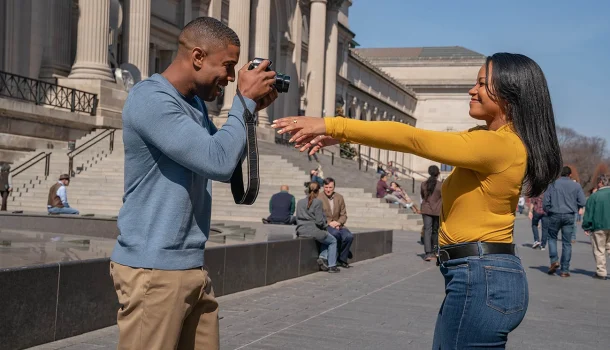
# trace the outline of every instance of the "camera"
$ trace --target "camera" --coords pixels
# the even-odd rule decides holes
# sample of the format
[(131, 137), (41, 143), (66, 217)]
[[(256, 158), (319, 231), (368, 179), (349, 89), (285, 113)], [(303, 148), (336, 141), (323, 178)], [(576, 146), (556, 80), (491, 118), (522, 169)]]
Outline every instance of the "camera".
[[(279, 93), (287, 93), (290, 85), (290, 76), (277, 72), (275, 79), (276, 80), (274, 86)], [(249, 71), (257, 67), (261, 63), (266, 59), (260, 58), (255, 58), (252, 62), (248, 68)], [(266, 71), (271, 71), (270, 67), (272, 66), (272, 62), (269, 60), (270, 64), (266, 69)]]

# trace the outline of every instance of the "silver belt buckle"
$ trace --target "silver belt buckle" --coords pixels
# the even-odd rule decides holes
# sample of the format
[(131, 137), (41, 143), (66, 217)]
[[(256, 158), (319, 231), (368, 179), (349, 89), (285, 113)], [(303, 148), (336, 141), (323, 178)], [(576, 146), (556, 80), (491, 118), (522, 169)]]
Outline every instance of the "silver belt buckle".
[(441, 257), (443, 253), (447, 256), (447, 260), (450, 260), (450, 256), (448, 252), (439, 248), (438, 252), (437, 261), (437, 266), (440, 266), (442, 262)]

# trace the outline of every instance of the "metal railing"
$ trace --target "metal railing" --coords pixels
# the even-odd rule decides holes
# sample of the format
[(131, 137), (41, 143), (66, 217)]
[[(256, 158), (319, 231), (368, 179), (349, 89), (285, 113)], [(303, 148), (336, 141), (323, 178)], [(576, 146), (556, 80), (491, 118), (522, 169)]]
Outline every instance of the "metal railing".
[(109, 152), (111, 153), (113, 152), (114, 144), (115, 129), (107, 129), (102, 132), (68, 153), (66, 154), (69, 158), (68, 171), (69, 176), (73, 178), (76, 174), (74, 171), (74, 157), (75, 157), (91, 147), (95, 145), (101, 141), (109, 137)]
[[(364, 171), (367, 172), (369, 167), (375, 164), (379, 165), (383, 165), (383, 162), (370, 156), (371, 147), (368, 147), (369, 155), (362, 154), (361, 149), (361, 145), (357, 143), (357, 151), (340, 148), (340, 158), (350, 158), (358, 163), (358, 169), (362, 171), (363, 163), (364, 165)], [(393, 160), (393, 166), (396, 167), (399, 173), (412, 179), (412, 192), (415, 192), (415, 180), (413, 176), (415, 174), (420, 176), (424, 179), (428, 179), (428, 176), (413, 170)], [(294, 146), (288, 142), (290, 135), (285, 134), (275, 136), (275, 143), (292, 147)], [(322, 148), (319, 152), (323, 154), (330, 153), (331, 157), (331, 165), (334, 165), (335, 152)]]
[(97, 94), (87, 92), (63, 86), (2, 71), (0, 71), (0, 96), (3, 96), (33, 102), (37, 105), (47, 105), (67, 109), (73, 112), (83, 112), (95, 116), (98, 103)]
[[(420, 176), (424, 179), (426, 179), (429, 177), (421, 173), (415, 171), (401, 164), (394, 161), (392, 166), (396, 167), (399, 173), (411, 178), (412, 186), (412, 192), (415, 193), (415, 179), (413, 176), (414, 173)], [(374, 165), (376, 162), (377, 166), (384, 164), (382, 162), (369, 156), (364, 155), (359, 152), (359, 158), (358, 156), (359, 164), (359, 168), (361, 171), (362, 164), (364, 161), (365, 165), (365, 172), (368, 171), (369, 164)], [(367, 158), (362, 160), (362, 157)]]
[(15, 168), (11, 170), (11, 174), (13, 178), (40, 162), (40, 161), (45, 160), (45, 164), (44, 175), (45, 177), (49, 175), (50, 163), (50, 157), (53, 152), (44, 152), (44, 151), (37, 154)]

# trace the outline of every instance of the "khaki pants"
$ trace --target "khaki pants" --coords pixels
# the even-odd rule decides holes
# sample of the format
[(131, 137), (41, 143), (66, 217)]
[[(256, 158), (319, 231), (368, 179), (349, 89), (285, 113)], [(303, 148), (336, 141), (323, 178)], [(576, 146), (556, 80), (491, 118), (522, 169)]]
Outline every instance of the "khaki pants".
[(610, 247), (610, 230), (601, 230), (591, 233), (591, 242), (593, 253), (596, 263), (596, 274), (603, 277), (607, 277), (606, 261), (606, 249)]
[(164, 270), (133, 268), (111, 261), (110, 270), (119, 302), (122, 306), (118, 311), (117, 320), (119, 331), (119, 340), (118, 349), (141, 350), (193, 349), (212, 350), (219, 349), (219, 335), (218, 304), (215, 299), (211, 281), (205, 268), (185, 270)]

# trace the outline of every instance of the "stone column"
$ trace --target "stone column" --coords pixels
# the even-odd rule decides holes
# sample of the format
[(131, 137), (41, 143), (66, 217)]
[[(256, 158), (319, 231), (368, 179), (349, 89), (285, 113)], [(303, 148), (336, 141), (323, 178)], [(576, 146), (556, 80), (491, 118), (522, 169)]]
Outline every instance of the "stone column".
[(240, 53), (239, 60), (235, 68), (236, 80), (234, 83), (230, 83), (224, 90), (224, 103), (219, 116), (218, 121), (214, 123), (218, 126), (222, 126), (228, 117), (228, 113), (232, 106), (234, 97), (236, 95), (238, 72), (248, 61), (249, 44), (250, 10), (250, 0), (243, 0), (241, 1), (231, 1), (229, 9), (229, 25), (236, 33), (240, 40)]
[(152, 42), (149, 46), (149, 66), (148, 64), (149, 69), (148, 74), (149, 76), (157, 72), (155, 70), (156, 68), (156, 63), (157, 47)]
[(184, 26), (190, 22), (194, 17), (193, 16), (193, 10), (192, 1), (190, 0), (185, 0), (183, 1), (184, 11), (184, 19), (183, 17), (184, 22)]
[(70, 73), (71, 45), (70, 41), (72, 30), (72, 0), (50, 0), (48, 4), (48, 25), (46, 26), (47, 34), (44, 44), (40, 75), (40, 79), (46, 80), (53, 79), (53, 75), (66, 76)]
[[(253, 0), (252, 4), (255, 9), (255, 41), (254, 56), (256, 57), (269, 59), (269, 42), (270, 22), (271, 0)], [(258, 116), (259, 126), (265, 127), (265, 126), (269, 125), (269, 116), (266, 109), (258, 112)], [(271, 69), (279, 70), (279, 62), (275, 62)]]
[(208, 16), (216, 19), (221, 20), (222, 10), (222, 0), (209, 0), (210, 2), (208, 6)]
[(335, 110), (337, 71), (338, 33), (338, 13), (344, 0), (329, 0), (327, 6), (328, 8), (326, 24), (326, 33), (328, 37), (325, 55), (325, 66), (324, 99), (324, 108), (326, 116), (335, 116)]
[(124, 35), (125, 41), (125, 57), (124, 61), (135, 66), (140, 71), (140, 77), (134, 77), (136, 82), (144, 79), (149, 76), (150, 34), (151, 4), (151, 0), (125, 0), (125, 13), (124, 15), (126, 19), (124, 27), (125, 29)]
[(298, 115), (300, 108), (300, 93), (299, 82), (301, 78), (300, 70), (301, 66), (302, 42), (302, 16), (300, 4), (297, 2), (295, 6), (290, 27), (291, 29), (290, 35), (291, 41), (284, 38), (285, 44), (282, 45), (281, 54), (290, 55), (285, 60), (286, 69), (285, 73), (291, 77), (291, 85), (288, 92), (282, 97), (283, 103), (283, 110), (281, 110), (279, 117)]
[(3, 19), (4, 32), (5, 36), (4, 49), (0, 54), (4, 55), (4, 65), (3, 70), (13, 74), (29, 76), (29, 68), (31, 24), (31, 2), (20, 0), (6, 0), (1, 6), (5, 6), (5, 16)]
[(309, 39), (307, 69), (308, 82), (306, 96), (307, 100), (306, 115), (309, 116), (321, 117), (323, 105), (324, 73), (324, 55), (322, 54), (325, 50), (326, 9), (327, 0), (310, 0), (310, 14)]
[(79, 7), (78, 31), (77, 40), (77, 51), (74, 65), (68, 78), (75, 79), (92, 79), (110, 81), (114, 81), (113, 75), (108, 63), (109, 23), (110, 0), (79, 0)]

